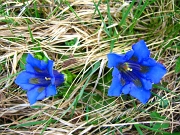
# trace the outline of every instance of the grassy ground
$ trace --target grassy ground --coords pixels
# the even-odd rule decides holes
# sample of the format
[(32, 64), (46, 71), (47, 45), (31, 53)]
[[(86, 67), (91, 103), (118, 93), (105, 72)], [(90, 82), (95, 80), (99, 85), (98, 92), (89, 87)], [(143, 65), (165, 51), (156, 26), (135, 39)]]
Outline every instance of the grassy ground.
[[(180, 68), (180, 3), (176, 0), (139, 0), (130, 2), (126, 2), (122, 0), (69, 0), (65, 1), (61, 0), (1, 0), (0, 9), (0, 132), (3, 134), (48, 134), (53, 135), (60, 134), (93, 134), (107, 135), (134, 134), (168, 134), (173, 133), (180, 134), (180, 76), (179, 72)], [(140, 39), (144, 39), (151, 51), (151, 56), (166, 66), (168, 72), (164, 77), (160, 83), (153, 86), (151, 98), (147, 104), (143, 105), (137, 100), (127, 95), (123, 95), (117, 98), (107, 96), (107, 91), (111, 82), (111, 69), (107, 68), (107, 59), (106, 55), (111, 51), (118, 53), (123, 53), (131, 49), (131, 46)], [(29, 105), (25, 92), (14, 83), (17, 74), (24, 69), (24, 64), (27, 52), (41, 59), (45, 56), (51, 59), (55, 62), (55, 69), (66, 74), (66, 81), (60, 88), (59, 86), (57, 95), (38, 102), (32, 106)]]

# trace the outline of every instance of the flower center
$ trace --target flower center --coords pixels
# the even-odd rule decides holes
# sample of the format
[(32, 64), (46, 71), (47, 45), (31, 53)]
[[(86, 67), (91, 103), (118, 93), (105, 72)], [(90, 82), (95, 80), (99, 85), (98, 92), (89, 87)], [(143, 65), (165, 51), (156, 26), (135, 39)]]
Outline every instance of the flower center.
[(51, 80), (51, 78), (45, 77), (45, 80), (48, 80), (46, 81)]
[(122, 74), (122, 77), (120, 81), (122, 85), (124, 85), (129, 82), (133, 82), (137, 87), (142, 87), (142, 83), (140, 79), (141, 77), (141, 73), (140, 73), (143, 68), (143, 70), (144, 72), (146, 68), (142, 66), (138, 65), (140, 64), (130, 62), (126, 62), (122, 64), (119, 64), (117, 67)]
[(32, 84), (36, 85), (45, 86), (49, 85), (51, 82), (51, 78), (47, 77), (43, 77), (39, 76), (41, 77), (31, 78), (29, 79), (29, 83)]
[(122, 64), (120, 64), (116, 67), (121, 71), (123, 72), (134, 71), (136, 70), (138, 72), (139, 71), (141, 73), (147, 73), (150, 69), (150, 67), (138, 64), (139, 63), (130, 62), (126, 62)]
[(122, 68), (126, 71), (132, 71), (132, 68), (130, 68), (128, 63), (124, 63), (122, 66)]

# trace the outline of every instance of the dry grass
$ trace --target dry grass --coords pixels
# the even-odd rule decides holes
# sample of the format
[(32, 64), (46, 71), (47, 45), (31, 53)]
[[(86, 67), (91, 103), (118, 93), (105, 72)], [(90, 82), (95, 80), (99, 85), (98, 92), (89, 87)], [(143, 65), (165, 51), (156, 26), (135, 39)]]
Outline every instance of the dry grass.
[[(165, 132), (179, 132), (180, 106), (180, 89), (179, 74), (175, 73), (174, 69), (176, 60), (180, 55), (178, 46), (180, 39), (178, 30), (180, 15), (175, 11), (176, 5), (176, 1), (170, 0), (158, 1), (146, 6), (144, 11), (134, 21), (135, 13), (139, 4), (136, 3), (125, 18), (125, 22), (120, 27), (120, 23), (124, 15), (124, 11), (128, 9), (129, 4), (122, 1), (109, 3), (110, 11), (108, 11), (108, 7), (104, 0), (98, 7), (90, 0), (69, 0), (69, 4), (60, 2), (45, 0), (30, 0), (24, 3), (10, 0), (8, 1), (2, 1), (1, 7), (0, 28), (0, 65), (2, 68), (0, 75), (0, 132), (3, 134), (60, 134), (120, 134), (140, 134), (141, 130), (145, 134), (159, 134)], [(110, 72), (106, 65), (107, 59), (106, 55), (110, 52), (111, 47), (110, 43), (114, 45), (113, 52), (121, 53), (130, 50), (133, 43), (137, 42), (139, 39), (144, 39), (147, 43), (153, 57), (165, 65), (168, 71), (161, 83), (152, 90), (156, 95), (152, 96), (148, 104), (143, 105), (135, 99), (129, 98), (130, 96), (122, 96), (118, 98), (107, 97), (107, 92), (109, 85), (105, 78)], [(14, 84), (14, 80), (17, 74), (22, 70), (19, 64), (21, 58), (24, 53), (34, 53), (41, 52), (55, 62), (55, 69), (61, 72), (67, 70), (76, 75), (76, 76), (68, 87), (59, 87), (58, 90), (66, 94), (43, 100), (36, 103), (35, 107), (31, 107), (28, 102), (24, 91)], [(153, 130), (151, 125), (157, 123), (168, 123), (169, 127)], [(166, 118), (157, 120), (152, 118), (150, 114), (155, 111)], [(77, 37), (75, 44), (68, 47), (65, 43)], [(112, 30), (114, 35), (108, 36), (107, 32)], [(108, 13), (112, 16), (111, 23), (107, 22), (110, 20)], [(34, 48), (40, 45), (41, 50), (35, 49)], [(162, 101), (168, 104), (161, 105)], [(36, 16), (36, 12), (41, 14)], [(101, 100), (96, 100), (97, 96)], [(96, 5), (99, 1), (95, 1)]]

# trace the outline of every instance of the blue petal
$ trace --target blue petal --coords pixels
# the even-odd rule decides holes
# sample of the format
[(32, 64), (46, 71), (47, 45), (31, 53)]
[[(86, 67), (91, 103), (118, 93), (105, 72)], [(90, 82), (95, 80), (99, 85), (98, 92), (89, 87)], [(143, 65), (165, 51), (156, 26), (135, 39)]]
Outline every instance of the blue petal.
[(30, 105), (34, 104), (37, 100), (38, 95), (39, 97), (40, 92), (38, 92), (38, 89), (41, 87), (38, 86), (34, 88), (27, 92), (27, 96), (30, 103)]
[(152, 88), (152, 82), (149, 80), (147, 80), (143, 78), (141, 78), (141, 81), (143, 85), (143, 88), (146, 90), (151, 90)]
[(152, 88), (152, 82), (149, 80), (147, 80), (143, 78), (139, 78), (142, 84), (142, 86), (141, 87), (137, 86), (132, 82), (129, 83), (128, 81), (127, 84), (122, 88), (122, 92), (125, 94), (129, 94), (130, 92), (131, 91), (135, 88), (133, 87), (138, 87), (139, 89), (143, 88), (141, 89), (147, 90), (151, 90)]
[(34, 67), (31, 65), (27, 63), (26, 66), (26, 71), (30, 73), (42, 76), (42, 75), (47, 76), (49, 76), (49, 74), (47, 70), (48, 69), (43, 70), (37, 69), (40, 67)]
[(46, 97), (52, 96), (57, 94), (56, 87), (55, 85), (49, 85), (46, 89)]
[(26, 64), (25, 68), (26, 66), (26, 70), (27, 72), (35, 74), (36, 72), (33, 67), (29, 64)]
[(122, 88), (122, 92), (125, 94), (129, 94), (129, 92), (130, 92), (132, 88), (131, 89), (131, 85), (133, 84), (129, 83), (127, 84)]
[(156, 65), (151, 67), (149, 67), (149, 71), (148, 72), (143, 74), (144, 77), (150, 80), (151, 80), (151, 82), (155, 83), (159, 83), (161, 79), (165, 74), (167, 71), (165, 67), (161, 64), (160, 63), (156, 63)]
[(46, 69), (47, 65), (48, 64), (43, 61), (39, 60), (35, 58), (30, 54), (29, 53), (26, 59), (27, 63), (33, 66), (34, 67), (36, 67), (42, 70)]
[(121, 75), (119, 70), (118, 69), (114, 67), (112, 74), (113, 77), (120, 77), (120, 75)]
[(52, 60), (48, 60), (48, 64), (47, 69), (48, 67), (48, 72), (51, 78), (51, 83), (54, 84), (55, 82), (55, 80), (53, 72), (53, 61)]
[(108, 91), (108, 96), (120, 96), (120, 95), (122, 92), (121, 87), (122, 89), (122, 86), (120, 82), (120, 77), (113, 77), (111, 85)]
[(127, 52), (126, 51), (125, 58), (126, 62), (128, 60), (133, 56), (134, 52), (135, 51), (131, 50)]
[(24, 71), (20, 73), (17, 77), (15, 81), (15, 83), (25, 90), (29, 90), (33, 88), (35, 85), (34, 84), (30, 84), (29, 81), (30, 78), (34, 78), (36, 76), (33, 74), (29, 73), (25, 71)]
[(61, 85), (64, 81), (64, 75), (60, 73), (55, 70), (53, 70), (53, 73), (55, 77), (55, 85), (57, 86)]
[(124, 55), (125, 54), (120, 54), (110, 53), (107, 55), (108, 59), (108, 66), (109, 68), (113, 67), (117, 67), (119, 65), (117, 64), (123, 63), (130, 59), (132, 56), (134, 52), (133, 51), (129, 51)]
[(40, 93), (39, 94), (36, 99), (37, 100), (42, 100), (47, 97), (52, 96), (56, 94), (57, 94), (56, 88), (55, 85), (49, 85), (49, 86), (45, 88), (46, 89), (41, 92), (38, 91), (39, 87), (40, 88), (39, 86), (36, 93)]
[(48, 60), (48, 71), (50, 76), (53, 77), (54, 77), (53, 70), (53, 61), (52, 60)]
[(36, 99), (39, 100), (43, 100), (46, 96), (46, 91), (44, 89), (38, 96)]
[(144, 59), (146, 59), (150, 56), (150, 52), (147, 47), (145, 42), (143, 41), (145, 40), (140, 40), (140, 41), (133, 45), (132, 47), (134, 51), (134, 56), (138, 58), (138, 62), (140, 62)]
[(37, 86), (38, 85), (28, 84), (21, 84), (19, 85), (22, 89), (28, 91), (26, 90), (31, 90), (33, 88)]
[(156, 65), (156, 61), (155, 60), (151, 58), (148, 58), (144, 60), (140, 63), (144, 66), (152, 66)]
[(108, 66), (109, 68), (114, 67), (118, 67), (116, 66), (120, 63), (123, 63), (127, 60), (125, 60), (125, 55), (121, 55), (113, 53), (109, 53), (108, 55), (107, 53), (108, 61)]
[(142, 102), (144, 104), (148, 101), (151, 95), (150, 91), (146, 90), (145, 90), (142, 88), (136, 87), (132, 82), (131, 88), (132, 86), (132, 90), (130, 91), (130, 95), (136, 98)]

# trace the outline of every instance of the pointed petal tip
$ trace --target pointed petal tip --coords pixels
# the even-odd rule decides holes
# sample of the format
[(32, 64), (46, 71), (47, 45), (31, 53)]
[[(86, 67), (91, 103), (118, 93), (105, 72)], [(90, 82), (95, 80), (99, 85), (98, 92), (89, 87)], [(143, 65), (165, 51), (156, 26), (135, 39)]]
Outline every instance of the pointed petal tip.
[(140, 62), (145, 59), (146, 59), (150, 56), (150, 52), (149, 49), (148, 49), (146, 44), (144, 40), (141, 40), (139, 41), (132, 46), (132, 48), (134, 51), (134, 56), (136, 56), (137, 57), (139, 62)]
[(156, 84), (160, 82), (160, 81), (167, 72), (167, 69), (160, 63), (155, 63), (157, 64), (149, 68), (151, 69), (146, 73), (144, 74), (145, 78), (149, 79), (150, 81), (151, 79), (151, 82)]
[(136, 86), (130, 91), (130, 95), (134, 97), (140, 101), (141, 103), (146, 104), (150, 98), (151, 94), (152, 93), (148, 90), (144, 90), (143, 88), (137, 88)]
[(35, 103), (36, 103), (37, 99), (37, 98), (40, 93), (38, 92), (39, 86), (38, 86), (36, 87), (35, 87), (32, 89), (28, 91), (27, 90), (27, 94), (28, 100), (31, 105)]
[(47, 67), (47, 63), (42, 60), (37, 59), (35, 58), (30, 54), (29, 53), (26, 59), (26, 62), (32, 66), (33, 67), (37, 67), (42, 70), (43, 70)]
[(49, 85), (46, 89), (46, 97), (53, 96), (57, 94), (56, 86), (54, 85)]
[(53, 69), (53, 63), (55, 63), (51, 60), (48, 60), (48, 66), (47, 66), (49, 74), (52, 78), (54, 78)]
[(122, 91), (121, 88), (122, 90), (122, 86), (119, 80), (119, 77), (113, 77), (111, 85), (108, 91), (108, 96), (113, 96), (117, 97), (121, 95)]
[(29, 103), (31, 106), (37, 102), (37, 100), (29, 99), (28, 98)]
[(111, 53), (107, 54), (108, 61), (108, 65), (106, 66), (110, 67), (108, 68), (115, 67), (120, 63), (122, 63), (126, 61), (125, 58), (125, 56), (123, 55), (118, 54), (114, 53)]

